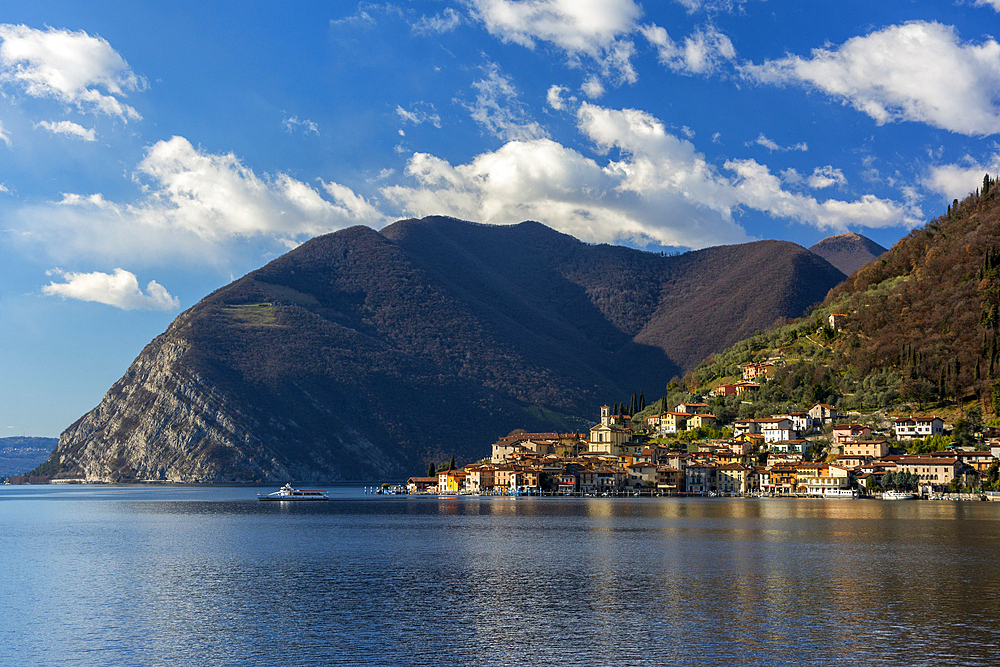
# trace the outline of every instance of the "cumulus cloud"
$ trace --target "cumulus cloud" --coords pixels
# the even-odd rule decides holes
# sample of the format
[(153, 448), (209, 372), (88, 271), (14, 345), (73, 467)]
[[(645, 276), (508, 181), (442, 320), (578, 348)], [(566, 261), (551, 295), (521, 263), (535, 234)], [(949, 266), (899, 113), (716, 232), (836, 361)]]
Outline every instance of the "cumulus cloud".
[(475, 104), (467, 105), (473, 119), (490, 134), (505, 140), (528, 140), (546, 136), (544, 129), (536, 122), (530, 119), (525, 106), (519, 100), (520, 94), (510, 78), (502, 74), (496, 64), (491, 63), (485, 67), (486, 77), (476, 81), (471, 85), (477, 92)]
[(531, 2), (515, 2), (511, 0), (469, 0), (474, 17), (482, 22), (489, 32), (503, 41), (534, 49), (538, 42), (551, 43), (561, 49), (573, 60), (577, 62), (584, 58), (594, 61), (606, 76), (610, 76), (615, 82), (632, 82), (637, 78), (630, 62), (634, 47), (626, 37), (636, 29), (638, 20), (642, 15), (642, 8), (632, 0), (615, 0), (570, 2), (565, 0), (535, 0)]
[(388, 221), (376, 206), (342, 184), (319, 181), (318, 187), (297, 180), (284, 173), (259, 175), (231, 154), (213, 154), (196, 148), (181, 136), (152, 145), (133, 175), (143, 194), (135, 201), (127, 203), (112, 202), (100, 194), (65, 193), (60, 202), (24, 207), (16, 215), (19, 228), (28, 232), (24, 242), (43, 244), (47, 252), (60, 263), (86, 257), (120, 262), (123, 258), (158, 262), (169, 256), (221, 263), (232, 244), (256, 240), (270, 248), (276, 243), (288, 248), (307, 238), (359, 224), (380, 227)]
[(324, 199), (316, 189), (285, 174), (260, 177), (231, 154), (215, 155), (196, 150), (184, 137), (176, 137), (156, 143), (138, 166), (139, 177), (151, 180), (146, 201), (129, 210), (145, 224), (180, 228), (190, 231), (207, 240), (262, 234), (281, 236), (313, 235), (352, 224), (381, 222), (383, 218), (376, 209), (337, 184), (324, 184), (324, 188), (334, 199), (333, 203)]
[(733, 184), (736, 198), (741, 205), (765, 212), (773, 217), (789, 219), (825, 230), (845, 231), (850, 227), (859, 226), (873, 228), (902, 226), (913, 227), (921, 223), (920, 212), (906, 205), (867, 194), (852, 202), (831, 199), (821, 202), (809, 196), (793, 193), (783, 189), (779, 178), (770, 173), (768, 168), (752, 160), (728, 160), (723, 167), (735, 173)]
[(437, 14), (431, 17), (423, 16), (416, 23), (412, 24), (412, 30), (418, 34), (441, 34), (453, 31), (459, 27), (463, 21), (461, 16), (458, 12), (451, 8), (446, 8), (441, 14)]
[(61, 121), (57, 122), (41, 121), (36, 125), (50, 132), (56, 134), (63, 134), (90, 142), (96, 141), (96, 131), (92, 128), (85, 128), (78, 124), (70, 121)]
[(154, 280), (147, 284), (145, 292), (141, 290), (136, 276), (132, 273), (117, 267), (112, 275), (102, 272), (82, 273), (55, 271), (65, 282), (52, 282), (42, 288), (44, 293), (60, 297), (101, 303), (125, 310), (149, 310), (170, 311), (179, 308), (179, 299), (170, 295), (166, 289)]
[(760, 145), (772, 151), (786, 152), (793, 151), (797, 151), (808, 152), (808, 145), (804, 142), (788, 146), (783, 146), (768, 138), (761, 132), (757, 139), (751, 142), (744, 144), (748, 146), (755, 145)]
[(141, 119), (140, 113), (120, 100), (130, 91), (143, 90), (146, 86), (145, 80), (134, 73), (123, 58), (103, 38), (92, 36), (83, 31), (75, 32), (52, 28), (42, 31), (22, 25), (0, 24), (0, 81), (15, 85), (32, 97), (49, 98), (74, 106), (83, 113), (100, 113), (127, 121)]
[(641, 26), (640, 30), (649, 42), (656, 47), (660, 63), (675, 73), (691, 75), (708, 75), (714, 73), (726, 61), (732, 61), (736, 55), (735, 49), (730, 39), (713, 26), (702, 27), (684, 39), (683, 45), (677, 44), (662, 27), (651, 24)]
[(573, 54), (586, 54), (600, 59), (619, 37), (633, 31), (636, 22), (642, 15), (642, 8), (631, 0), (619, 0), (567, 2), (563, 0), (535, 0), (531, 2), (515, 2), (511, 0), (470, 0), (477, 19), (482, 21), (489, 32), (503, 40), (534, 49), (536, 41), (550, 42)]
[[(382, 189), (383, 196), (411, 215), (446, 214), (487, 223), (508, 224), (532, 218), (590, 242), (637, 242), (696, 248), (750, 240), (733, 215), (742, 207), (825, 229), (845, 230), (850, 226), (913, 226), (919, 222), (914, 211), (898, 203), (867, 195), (856, 201), (823, 201), (784, 190), (781, 180), (753, 160), (730, 160), (720, 172), (687, 140), (668, 132), (663, 123), (649, 114), (635, 109), (614, 110), (583, 102), (577, 111), (578, 129), (604, 158), (597, 160), (546, 138), (509, 142), (496, 151), (484, 153), (465, 164), (455, 165), (425, 152), (412, 155), (405, 172), (417, 182), (415, 186), (391, 185)], [(839, 172), (832, 168), (820, 168), (813, 176), (837, 181)], [(616, 148), (618, 159), (608, 158)]]
[(933, 166), (923, 181), (923, 185), (928, 189), (939, 194), (949, 202), (956, 198), (961, 200), (967, 195), (982, 186), (984, 176), (988, 173), (994, 177), (1000, 175), (1000, 151), (983, 161), (967, 156), (958, 163)]
[(744, 75), (759, 82), (774, 84), (800, 84), (813, 87), (837, 98), (872, 117), (879, 124), (902, 121), (918, 122), (962, 134), (976, 136), (1000, 133), (1000, 44), (990, 38), (977, 45), (960, 40), (954, 28), (934, 22), (913, 21), (850, 39), (838, 48), (815, 49), (809, 58), (791, 55), (781, 59), (743, 67)]
[(992, 7), (995, 11), (1000, 12), (1000, 0), (976, 0), (974, 4), (977, 6), (988, 6)]

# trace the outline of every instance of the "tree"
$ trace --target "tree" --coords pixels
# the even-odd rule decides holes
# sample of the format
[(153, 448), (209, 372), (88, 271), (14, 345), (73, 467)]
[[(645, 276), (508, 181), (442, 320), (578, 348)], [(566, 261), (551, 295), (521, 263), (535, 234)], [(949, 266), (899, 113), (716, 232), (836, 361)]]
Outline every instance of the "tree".
[(639, 410), (640, 412), (644, 410), (646, 406), (645, 407), (645, 402), (644, 395), (642, 391), (640, 391), (639, 398)]
[(432, 460), (429, 464), (427, 474), (428, 477), (435, 477), (436, 475), (436, 468), (435, 464)]
[(631, 397), (630, 410), (630, 415), (635, 415), (638, 411), (638, 404), (637, 397), (634, 392)]
[(448, 467), (448, 470), (454, 470), (455, 468), (455, 460), (454, 453), (451, 457)]

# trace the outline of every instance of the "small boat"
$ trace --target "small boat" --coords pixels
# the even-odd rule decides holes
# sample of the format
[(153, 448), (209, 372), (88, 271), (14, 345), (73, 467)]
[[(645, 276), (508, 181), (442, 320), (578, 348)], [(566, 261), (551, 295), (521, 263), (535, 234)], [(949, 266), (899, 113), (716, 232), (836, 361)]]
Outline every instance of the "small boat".
[(258, 494), (258, 500), (263, 501), (328, 501), (329, 497), (326, 491), (318, 490), (301, 490), (292, 488), (291, 485), (286, 483), (279, 491), (266, 495), (262, 495)]
[(901, 500), (914, 499), (915, 495), (911, 493), (898, 491), (894, 490), (883, 492), (882, 497), (883, 500)]

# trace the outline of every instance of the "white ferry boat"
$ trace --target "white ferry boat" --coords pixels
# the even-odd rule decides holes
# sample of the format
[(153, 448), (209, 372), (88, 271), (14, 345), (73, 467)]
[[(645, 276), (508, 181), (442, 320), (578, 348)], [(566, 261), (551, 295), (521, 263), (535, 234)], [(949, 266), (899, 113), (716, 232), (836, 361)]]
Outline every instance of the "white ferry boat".
[(882, 497), (883, 500), (901, 500), (914, 499), (915, 495), (911, 493), (898, 491), (894, 490), (883, 492)]
[(330, 499), (326, 491), (318, 490), (300, 490), (292, 488), (291, 485), (286, 483), (279, 491), (266, 495), (262, 495), (258, 494), (258, 500), (263, 501), (325, 501)]
[(859, 497), (859, 492), (855, 489), (824, 489), (821, 495), (825, 498), (844, 498), (853, 499)]

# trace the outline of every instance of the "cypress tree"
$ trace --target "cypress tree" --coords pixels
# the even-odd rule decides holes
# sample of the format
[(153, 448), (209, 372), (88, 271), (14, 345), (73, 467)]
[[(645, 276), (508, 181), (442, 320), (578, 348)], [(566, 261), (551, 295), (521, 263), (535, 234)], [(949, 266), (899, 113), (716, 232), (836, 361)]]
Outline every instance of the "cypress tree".
[(642, 391), (640, 391), (639, 400), (639, 410), (640, 412), (644, 410), (645, 408), (645, 402), (644, 395)]
[(428, 468), (427, 475), (429, 477), (435, 477), (437, 473), (435, 463), (431, 461)]
[(634, 415), (639, 411), (637, 410), (638, 404), (637, 397), (634, 392), (631, 397), (630, 410), (630, 415)]
[(449, 464), (448, 470), (454, 470), (455, 468), (455, 458), (452, 454)]

